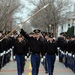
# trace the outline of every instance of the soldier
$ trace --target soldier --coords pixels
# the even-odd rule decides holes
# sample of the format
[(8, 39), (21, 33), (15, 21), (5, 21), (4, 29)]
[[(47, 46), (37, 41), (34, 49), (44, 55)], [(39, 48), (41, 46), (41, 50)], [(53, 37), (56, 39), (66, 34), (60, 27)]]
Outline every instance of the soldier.
[(66, 41), (65, 45), (66, 45), (65, 49), (67, 53), (70, 52), (71, 48), (72, 48), (71, 45), (71, 37), (70, 36), (66, 36)]
[(26, 43), (23, 39), (22, 35), (18, 35), (17, 40), (16, 42), (15, 40), (14, 49), (14, 53), (16, 56), (17, 65), (18, 75), (22, 75), (22, 74), (24, 70), (22, 69), (24, 69), (23, 65), (24, 67), (23, 63), (24, 61), (24, 57), (27, 53), (26, 49), (27, 51), (26, 47)]
[(72, 36), (71, 41), (71, 50), (72, 56), (75, 52), (75, 36)]
[(14, 44), (17, 40), (18, 33), (16, 32), (18, 31), (14, 31), (11, 37), (12, 41), (12, 59), (15, 60), (14, 48)]
[(46, 56), (48, 67), (48, 73), (49, 75), (53, 75), (54, 68), (55, 58), (56, 60), (57, 49), (57, 45), (55, 41), (53, 40), (53, 36), (51, 35), (49, 35), (48, 43), (47, 41), (45, 45), (45, 50)]
[[(45, 73), (48, 73), (48, 68), (47, 63), (46, 54), (45, 56), (42, 61), (41, 61), (44, 67), (45, 71)], [(48, 42), (49, 38), (49, 35), (48, 37), (49, 33), (47, 31), (44, 36), (44, 46), (45, 48), (45, 44)]]
[(24, 69), (25, 63), (27, 59), (29, 54), (28, 55), (29, 51), (29, 48), (28, 41), (25, 37), (24, 39), (24, 36), (22, 36), (24, 42), (26, 42), (25, 48), (26, 46), (25, 54), (26, 52), (25, 57), (23, 63), (23, 67), (22, 72), (24, 72)]
[[(2, 46), (2, 40), (0, 43), (0, 70), (2, 66), (2, 58), (3, 56), (2, 55), (3, 51)], [(2, 31), (0, 31), (0, 41), (2, 38)]]
[(40, 40), (40, 33), (39, 35), (40, 31), (41, 30), (34, 30), (34, 32), (33, 36), (30, 36), (27, 34), (26, 33), (23, 29), (21, 29), (21, 33), (27, 40), (28, 38), (30, 50), (32, 52), (31, 56), (31, 60), (32, 70), (32, 75), (38, 75), (40, 62), (40, 52), (43, 56), (43, 52), (42, 45), (43, 45), (41, 41)]
[(8, 52), (8, 51), (12, 46), (12, 38), (11, 40), (10, 35), (7, 35), (11, 32), (9, 31), (8, 31), (4, 34), (6, 35), (4, 40), (2, 42), (3, 50), (5, 51), (4, 58), (4, 64), (2, 65), (6, 65), (6, 62), (7, 64), (10, 60), (11, 52)]
[(62, 32), (61, 34), (60, 32), (60, 36), (57, 40), (57, 45), (59, 48), (59, 62), (60, 62), (64, 61), (62, 60), (63, 58), (63, 56), (61, 52), (65, 50), (65, 46), (64, 42), (65, 44), (65, 39)]

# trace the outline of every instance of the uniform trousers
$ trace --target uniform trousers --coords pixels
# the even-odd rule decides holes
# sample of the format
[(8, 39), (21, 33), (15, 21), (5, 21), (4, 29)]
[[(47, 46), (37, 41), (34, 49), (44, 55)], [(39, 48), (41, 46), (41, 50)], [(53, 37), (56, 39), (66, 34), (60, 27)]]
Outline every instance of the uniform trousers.
[(40, 63), (40, 54), (33, 54), (31, 55), (31, 59), (32, 71), (32, 75), (38, 75)]
[(56, 59), (55, 55), (46, 54), (46, 56), (48, 67), (48, 71), (49, 75), (53, 75), (54, 67), (55, 59)]
[(48, 72), (47, 69), (47, 59), (45, 57), (42, 63), (44, 67), (46, 74)]
[(2, 59), (1, 55), (0, 58), (0, 68), (1, 70)]
[(24, 59), (24, 55), (16, 55), (17, 67), (18, 75), (22, 75), (23, 66), (25, 65), (23, 65)]

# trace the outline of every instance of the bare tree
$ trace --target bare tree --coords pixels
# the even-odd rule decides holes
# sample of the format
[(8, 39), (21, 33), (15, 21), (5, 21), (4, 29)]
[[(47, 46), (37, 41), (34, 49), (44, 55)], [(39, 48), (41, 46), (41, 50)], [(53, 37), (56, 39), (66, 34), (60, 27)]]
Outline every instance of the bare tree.
[(27, 24), (23, 25), (23, 28), (26, 32), (27, 30), (27, 34), (28, 33), (32, 32), (32, 29), (29, 23), (25, 23)]
[(11, 30), (12, 29), (12, 25), (14, 20), (13, 15), (16, 11), (17, 13), (17, 11), (21, 5), (20, 2), (20, 0), (0, 0), (0, 30), (4, 31)]
[(66, 11), (67, 13), (70, 9), (70, 8), (72, 5), (70, 1), (71, 0), (28, 0), (29, 2), (36, 6), (36, 9), (31, 13), (34, 13), (42, 7), (48, 3), (49, 3), (49, 6), (45, 9), (42, 11), (40, 11), (42, 12), (38, 14), (33, 18), (31, 20), (31, 25), (36, 28), (40, 28), (41, 30), (45, 31), (47, 27), (49, 30), (49, 26), (50, 24), (52, 29), (54, 30), (52, 31), (56, 37), (57, 28), (58, 24), (63, 23), (65, 22), (66, 18)]

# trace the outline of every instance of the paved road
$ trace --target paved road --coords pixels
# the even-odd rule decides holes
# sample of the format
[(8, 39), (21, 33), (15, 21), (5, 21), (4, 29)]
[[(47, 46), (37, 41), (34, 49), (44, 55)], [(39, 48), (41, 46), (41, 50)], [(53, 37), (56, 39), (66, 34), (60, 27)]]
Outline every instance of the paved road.
[[(65, 67), (62, 63), (58, 62), (58, 59), (55, 64), (54, 75), (75, 75), (70, 69)], [(3, 68), (2, 69), (0, 73), (0, 75), (17, 75), (17, 71), (16, 62), (13, 62), (13, 61), (9, 63)], [(26, 63), (25, 69), (23, 75), (31, 75), (31, 67), (29, 59)], [(46, 74), (42, 65), (41, 63), (40, 65), (40, 70), (39, 75), (49, 75), (47, 74)]]

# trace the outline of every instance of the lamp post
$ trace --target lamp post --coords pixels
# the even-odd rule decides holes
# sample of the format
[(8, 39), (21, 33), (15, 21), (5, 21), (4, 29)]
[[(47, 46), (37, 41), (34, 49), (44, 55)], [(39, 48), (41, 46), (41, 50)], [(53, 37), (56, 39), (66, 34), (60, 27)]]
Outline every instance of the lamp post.
[(51, 33), (51, 23), (49, 26), (49, 30)]
[(48, 26), (46, 29), (47, 32), (51, 32), (51, 24), (49, 25)]
[(47, 33), (48, 32), (48, 28), (46, 28)]
[(48, 32), (51, 32), (51, 25), (52, 24), (48, 25)]

